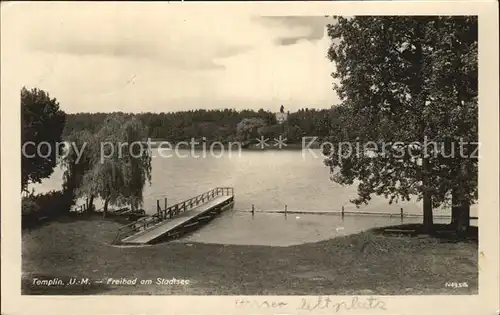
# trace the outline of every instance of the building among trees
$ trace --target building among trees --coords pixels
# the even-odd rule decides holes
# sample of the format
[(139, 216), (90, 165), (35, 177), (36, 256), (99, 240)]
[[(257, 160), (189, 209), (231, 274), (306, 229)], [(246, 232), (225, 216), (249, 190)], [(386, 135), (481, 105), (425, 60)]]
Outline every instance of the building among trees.
[(276, 119), (277, 123), (281, 124), (285, 122), (287, 120), (288, 116), (288, 114), (284, 112), (284, 107), (282, 104), (280, 107), (280, 112), (276, 113)]

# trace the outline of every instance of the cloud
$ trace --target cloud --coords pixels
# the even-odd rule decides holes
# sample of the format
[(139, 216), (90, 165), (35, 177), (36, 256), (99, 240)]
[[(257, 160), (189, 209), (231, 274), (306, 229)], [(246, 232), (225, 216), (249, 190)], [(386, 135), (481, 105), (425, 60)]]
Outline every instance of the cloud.
[(315, 41), (323, 39), (325, 36), (325, 28), (329, 21), (330, 22), (328, 18), (321, 16), (266, 16), (260, 18), (261, 23), (270, 27), (286, 29), (299, 34), (295, 34), (292, 36), (282, 36), (275, 39), (276, 44), (285, 46), (289, 45), (293, 45), (302, 40)]
[(207, 55), (198, 55), (192, 54), (188, 51), (183, 53), (181, 48), (173, 49), (154, 42), (145, 42), (138, 40), (122, 40), (115, 37), (111, 37), (105, 41), (97, 40), (81, 40), (76, 37), (58, 41), (46, 41), (45, 38), (37, 37), (27, 43), (29, 49), (35, 52), (40, 52), (52, 54), (65, 54), (86, 57), (106, 56), (120, 58), (145, 59), (153, 59), (158, 62), (173, 68), (199, 70), (224, 69), (224, 66), (217, 63), (216, 59), (229, 57), (241, 54), (251, 49), (251, 47), (245, 46), (220, 45), (211, 48), (212, 50)]
[[(30, 18), (27, 27), (20, 34), (27, 49), (37, 52), (65, 54), (85, 57), (102, 56), (137, 59), (154, 59), (158, 62), (175, 68), (204, 70), (209, 69), (224, 69), (215, 59), (241, 54), (251, 48), (248, 44), (232, 43), (226, 38), (218, 36), (216, 21), (204, 18), (191, 18), (185, 16), (168, 14), (161, 14), (150, 9), (146, 6), (139, 11), (129, 6), (122, 8), (115, 7), (113, 11), (105, 10), (97, 10), (93, 11), (88, 7), (75, 5), (65, 10), (51, 10)], [(206, 28), (208, 32), (215, 32), (210, 36), (203, 36), (205, 32), (200, 32), (200, 28)]]
[(2, 33), (2, 70), (13, 74), (22, 85), (44, 89), (59, 100), (63, 109), (68, 112), (95, 111), (169, 111), (187, 109), (224, 107), (277, 109), (281, 103), (290, 110), (307, 106), (328, 107), (337, 101), (332, 89), (332, 64), (325, 58), (329, 38), (319, 34), (325, 30), (319, 17), (267, 18), (256, 17), (241, 11), (234, 14), (206, 14), (202, 11), (182, 11), (171, 9), (167, 3), (96, 3), (88, 4), (52, 2), (22, 5), (15, 15), (2, 12)]
[(239, 97), (264, 102), (269, 101), (277, 103), (284, 102), (286, 107), (292, 110), (307, 106), (312, 107), (316, 106), (323, 107), (336, 103), (336, 96), (332, 89), (332, 82), (330, 75), (334, 69), (332, 64), (326, 59), (326, 53), (329, 42), (326, 38), (315, 41), (300, 40), (296, 44), (289, 46), (277, 46), (273, 45), (257, 48), (245, 54), (224, 60), (226, 67), (225, 75), (226, 79), (219, 84), (218, 88), (221, 93), (235, 98)]
[(278, 38), (276, 41), (277, 44), (280, 45), (284, 46), (293, 45), (297, 43), (299, 41), (303, 39), (309, 39), (306, 37), (285, 37), (281, 38)]

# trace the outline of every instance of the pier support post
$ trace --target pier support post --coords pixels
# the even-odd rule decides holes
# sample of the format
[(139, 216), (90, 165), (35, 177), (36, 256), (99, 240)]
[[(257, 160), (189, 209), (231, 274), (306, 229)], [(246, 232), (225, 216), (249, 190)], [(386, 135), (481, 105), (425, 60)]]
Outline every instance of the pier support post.
[(344, 217), (344, 206), (342, 206), (341, 216), (343, 220)]
[(253, 203), (252, 206), (252, 211), (251, 209), (252, 216), (254, 216), (255, 210)]

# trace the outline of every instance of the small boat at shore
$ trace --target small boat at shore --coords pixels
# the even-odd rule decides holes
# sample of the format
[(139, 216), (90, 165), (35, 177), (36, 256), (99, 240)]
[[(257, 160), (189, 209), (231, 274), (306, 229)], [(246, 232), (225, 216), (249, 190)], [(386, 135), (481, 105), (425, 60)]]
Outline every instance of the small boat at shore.
[(146, 216), (146, 214), (145, 210), (141, 209), (139, 209), (133, 210), (127, 207), (125, 207), (110, 212), (111, 215), (118, 216), (127, 217), (128, 220), (133, 221)]

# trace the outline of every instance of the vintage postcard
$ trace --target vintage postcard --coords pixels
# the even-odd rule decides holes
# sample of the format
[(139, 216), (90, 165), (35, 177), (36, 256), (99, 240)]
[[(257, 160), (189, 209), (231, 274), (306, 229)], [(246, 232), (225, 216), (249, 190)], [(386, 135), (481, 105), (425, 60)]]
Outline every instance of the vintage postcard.
[(347, 2), (8, 2), (1, 5), (1, 60), (2, 314), (215, 314), (499, 314), (499, 193), (498, 9), (495, 1)]

